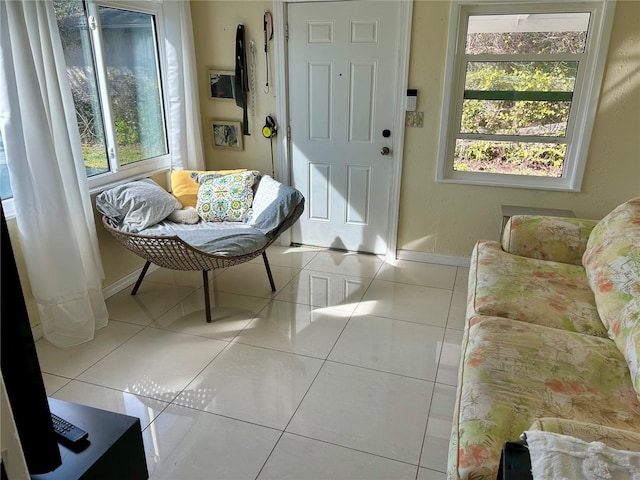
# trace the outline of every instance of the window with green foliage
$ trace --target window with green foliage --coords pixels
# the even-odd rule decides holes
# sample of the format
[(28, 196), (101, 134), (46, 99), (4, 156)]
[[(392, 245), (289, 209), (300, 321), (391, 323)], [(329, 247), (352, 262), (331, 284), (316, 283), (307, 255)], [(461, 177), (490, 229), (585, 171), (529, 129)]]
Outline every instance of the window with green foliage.
[(87, 175), (91, 177), (118, 171), (142, 162), (150, 163), (168, 155), (158, 41), (158, 12), (153, 10), (154, 2), (137, 2), (128, 7), (104, 5), (92, 1), (72, 0), (53, 0), (67, 66), (67, 73), (73, 97)]
[(489, 5), (478, 2), (457, 2), (452, 5), (452, 29), (458, 36), (451, 42), (447, 78), (449, 106), (443, 113), (443, 130), (437, 180), (470, 183), (570, 190), (579, 190), (602, 74), (602, 69), (611, 20), (605, 13), (605, 1), (576, 3), (542, 2), (524, 5), (519, 2)]
[[(116, 3), (110, 0), (52, 0), (66, 63), (66, 72), (72, 94), (85, 169), (90, 188), (95, 189), (129, 178), (141, 177), (170, 167), (162, 74), (164, 54), (161, 40), (165, 40), (163, 26), (163, 3), (155, 0), (120, 0)], [(13, 211), (13, 197), (3, 139), (0, 134), (0, 194), (6, 214)]]

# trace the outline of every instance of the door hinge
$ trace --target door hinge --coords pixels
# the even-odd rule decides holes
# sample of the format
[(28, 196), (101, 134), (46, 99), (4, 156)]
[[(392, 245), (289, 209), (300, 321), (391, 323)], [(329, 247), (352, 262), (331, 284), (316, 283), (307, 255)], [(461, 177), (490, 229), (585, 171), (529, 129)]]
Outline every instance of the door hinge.
[(285, 25), (285, 41), (288, 41), (289, 39), (289, 27), (288, 23), (286, 24)]
[(287, 136), (287, 140), (291, 140), (291, 127), (289, 126), (287, 126), (286, 134)]

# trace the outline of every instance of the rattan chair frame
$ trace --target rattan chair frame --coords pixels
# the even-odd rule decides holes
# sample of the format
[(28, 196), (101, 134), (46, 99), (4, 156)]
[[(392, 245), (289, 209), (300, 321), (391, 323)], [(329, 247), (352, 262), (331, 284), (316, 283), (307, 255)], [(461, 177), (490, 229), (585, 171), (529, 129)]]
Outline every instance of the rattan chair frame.
[(204, 287), (206, 322), (211, 323), (211, 310), (208, 283), (208, 271), (227, 268), (247, 262), (261, 255), (263, 259), (272, 292), (276, 291), (275, 285), (265, 250), (276, 240), (277, 236), (271, 238), (265, 246), (258, 250), (244, 255), (234, 256), (225, 256), (208, 253), (195, 248), (177, 236), (154, 236), (125, 232), (114, 227), (106, 216), (102, 216), (102, 223), (106, 230), (122, 245), (130, 251), (146, 260), (145, 264), (130, 295), (136, 294), (151, 264), (168, 269), (184, 271), (202, 271)]

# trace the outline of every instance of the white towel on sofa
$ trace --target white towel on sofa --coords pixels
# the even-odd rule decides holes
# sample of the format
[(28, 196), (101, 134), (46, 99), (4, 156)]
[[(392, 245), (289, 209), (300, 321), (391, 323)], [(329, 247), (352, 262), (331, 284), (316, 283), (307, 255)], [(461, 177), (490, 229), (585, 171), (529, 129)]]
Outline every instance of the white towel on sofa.
[(634, 452), (613, 449), (600, 442), (585, 442), (574, 437), (538, 430), (525, 432), (530, 453), (532, 468), (532, 475), (534, 480), (573, 480), (577, 479), (592, 480), (640, 480), (640, 452)]

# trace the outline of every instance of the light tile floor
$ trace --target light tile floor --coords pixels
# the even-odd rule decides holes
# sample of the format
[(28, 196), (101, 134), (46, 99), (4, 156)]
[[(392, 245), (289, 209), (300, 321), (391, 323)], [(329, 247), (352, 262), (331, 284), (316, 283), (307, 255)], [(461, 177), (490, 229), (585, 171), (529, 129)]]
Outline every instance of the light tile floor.
[(376, 256), (313, 249), (273, 247), (267, 251), (278, 291), (272, 294), (261, 259), (210, 275), (214, 322), (205, 323), (201, 273), (158, 270), (148, 275), (135, 297), (126, 289), (106, 300), (111, 319), (109, 325), (97, 332), (95, 341), (68, 349), (59, 349), (40, 339), (36, 344), (49, 396), (141, 418), (149, 473), (152, 480), (275, 479), (344, 479), (427, 480), (444, 479), (462, 336), (468, 269), (404, 261), (387, 262)]

